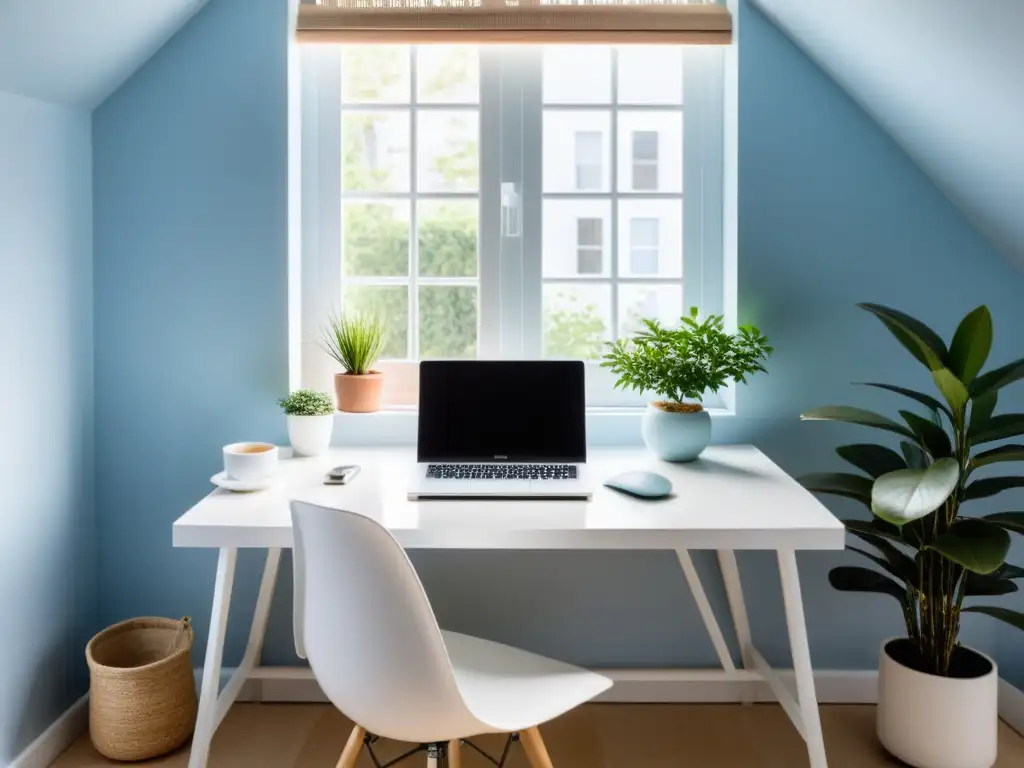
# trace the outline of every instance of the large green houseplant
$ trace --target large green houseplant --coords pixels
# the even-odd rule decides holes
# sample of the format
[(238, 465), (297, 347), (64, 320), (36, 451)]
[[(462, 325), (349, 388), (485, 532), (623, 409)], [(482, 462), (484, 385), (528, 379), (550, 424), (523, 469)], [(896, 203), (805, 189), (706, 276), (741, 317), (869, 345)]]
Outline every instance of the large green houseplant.
[[(921, 735), (893, 736), (895, 713), (884, 711), (889, 698), (907, 689), (885, 691), (884, 671), (891, 660), (920, 674), (953, 679), (990, 678), (984, 696), (992, 695), (991, 712), (995, 711), (994, 665), (958, 643), (961, 615), (965, 612), (983, 613), (1024, 630), (1024, 613), (975, 601), (1016, 592), (1024, 569), (1005, 563), (1011, 544), (1010, 534), (1024, 532), (1024, 512), (999, 512), (978, 517), (965, 516), (968, 503), (1024, 486), (1024, 477), (1010, 473), (993, 476), (990, 471), (1006, 462), (1024, 461), (1024, 444), (992, 444), (1024, 434), (1024, 414), (995, 414), (1000, 390), (1024, 377), (1024, 358), (981, 374), (991, 349), (992, 316), (984, 305), (969, 313), (959, 325), (949, 346), (923, 322), (895, 310), (874, 304), (863, 304), (930, 373), (940, 397), (885, 383), (864, 384), (911, 400), (915, 408), (898, 411), (900, 420), (849, 406), (824, 406), (807, 411), (801, 418), (851, 423), (881, 431), (898, 446), (870, 443), (843, 445), (835, 451), (859, 473), (819, 473), (801, 478), (809, 490), (850, 498), (865, 505), (872, 512), (872, 520), (845, 519), (847, 531), (870, 549), (847, 547), (868, 559), (875, 567), (839, 566), (829, 573), (830, 584), (839, 591), (877, 593), (898, 600), (908, 637), (888, 644), (882, 655), (883, 677), (880, 695), (879, 734), (888, 749), (913, 765), (992, 765), (955, 752), (957, 745), (937, 744), (935, 757), (925, 760), (899, 751)], [(982, 727), (994, 750), (995, 716)], [(921, 701), (918, 716), (938, 703)], [(955, 762), (935, 762), (943, 751)], [(963, 728), (957, 727), (951, 735), (963, 740)], [(973, 695), (962, 691), (954, 695), (965, 701)]]

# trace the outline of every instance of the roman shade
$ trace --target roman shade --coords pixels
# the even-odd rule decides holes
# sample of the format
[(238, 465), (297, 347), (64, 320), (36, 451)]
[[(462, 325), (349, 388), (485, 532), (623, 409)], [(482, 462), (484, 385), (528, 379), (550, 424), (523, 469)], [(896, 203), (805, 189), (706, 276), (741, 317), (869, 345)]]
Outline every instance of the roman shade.
[(321, 0), (300, 5), (297, 36), (301, 43), (452, 43), (683, 44), (729, 45), (732, 35), (731, 15), (724, 5), (676, 0)]

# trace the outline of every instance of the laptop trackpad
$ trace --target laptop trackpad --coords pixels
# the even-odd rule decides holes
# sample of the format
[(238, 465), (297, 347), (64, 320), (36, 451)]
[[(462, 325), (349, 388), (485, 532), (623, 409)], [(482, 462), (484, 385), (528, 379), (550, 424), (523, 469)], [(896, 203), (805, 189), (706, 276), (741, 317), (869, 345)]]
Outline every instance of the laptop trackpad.
[(531, 480), (479, 479), (471, 480), (471, 493), (485, 495), (511, 496), (529, 494), (531, 487)]

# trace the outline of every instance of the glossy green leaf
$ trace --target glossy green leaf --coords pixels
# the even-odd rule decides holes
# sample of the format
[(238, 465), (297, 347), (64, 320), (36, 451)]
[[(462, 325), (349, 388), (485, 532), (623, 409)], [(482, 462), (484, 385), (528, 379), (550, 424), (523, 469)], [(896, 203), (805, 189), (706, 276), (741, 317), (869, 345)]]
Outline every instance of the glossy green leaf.
[(850, 551), (855, 552), (870, 560), (891, 576), (901, 583), (912, 583), (917, 577), (917, 571), (912, 567), (908, 570), (904, 570), (899, 567), (894, 565), (884, 558), (876, 555), (860, 548), (848, 545), (846, 549)]
[(1000, 568), (1004, 563), (1011, 544), (1009, 534), (1001, 527), (993, 523), (980, 519), (960, 519), (955, 522), (948, 531), (934, 540), (929, 548), (941, 553), (944, 557), (974, 573), (989, 574)]
[(976, 398), (988, 393), (997, 391), (1010, 384), (1024, 378), (1024, 357), (975, 378), (969, 388), (971, 397)]
[(801, 415), (801, 420), (822, 420), (856, 424), (886, 430), (913, 439), (914, 435), (911, 431), (894, 421), (873, 412), (858, 408), (846, 406), (823, 406), (808, 410)]
[(961, 609), (965, 612), (971, 612), (984, 614), (1000, 620), (1019, 629), (1024, 630), (1024, 613), (1022, 613), (1001, 607), (987, 606), (971, 606)]
[(847, 519), (842, 521), (849, 532), (878, 547), (880, 542), (887, 540), (900, 543), (905, 543), (901, 535), (900, 528), (882, 520), (876, 518), (871, 521), (867, 521), (855, 519)]
[(1018, 444), (1007, 444), (978, 454), (972, 458), (971, 463), (973, 467), (979, 467), (1000, 462), (1011, 462), (1024, 461), (1024, 445)]
[(978, 479), (967, 485), (963, 497), (965, 501), (986, 498), (997, 494), (1005, 490), (1024, 487), (1024, 476), (1013, 477), (1009, 476), (1006, 477), (995, 477)]
[(871, 303), (862, 303), (858, 306), (870, 312), (880, 319), (887, 328), (906, 349), (931, 370), (936, 370), (945, 366), (948, 352), (942, 339), (930, 328), (916, 319), (897, 310)]
[(1024, 434), (1024, 414), (1004, 414), (990, 417), (975, 434), (968, 434), (972, 444), (977, 445), (987, 442), (1009, 438)]
[(982, 519), (995, 523), (1007, 530), (1019, 533), (1024, 534), (1024, 512), (1018, 511), (1010, 511), (986, 515)]
[(943, 504), (956, 487), (959, 476), (959, 468), (955, 459), (944, 458), (937, 461), (926, 469), (907, 469), (893, 472), (875, 480), (871, 495), (871, 507), (874, 514), (892, 524), (900, 526), (926, 516)]
[(871, 387), (899, 394), (914, 400), (922, 404), (930, 410), (940, 410), (952, 419), (952, 414), (947, 406), (935, 398), (929, 395), (902, 387), (880, 383), (866, 382), (859, 382), (858, 385)]
[(927, 450), (932, 457), (936, 459), (947, 457), (952, 454), (952, 446), (947, 433), (933, 422), (912, 412), (899, 410), (899, 412), (914, 434)]
[(828, 578), (831, 585), (839, 591), (885, 594), (894, 597), (902, 603), (906, 600), (906, 589), (885, 575), (874, 570), (856, 566), (841, 566), (833, 569), (829, 573)]
[(968, 571), (965, 578), (964, 593), (965, 597), (998, 596), (1013, 593), (1019, 591), (1018, 585), (1011, 580), (1001, 577), (997, 572), (985, 575), (973, 573)]
[(892, 450), (883, 446), (872, 444), (854, 444), (837, 447), (835, 452), (842, 458), (871, 477), (876, 478), (884, 474), (901, 469), (907, 468), (906, 462), (899, 454)]
[(810, 491), (847, 497), (861, 502), (870, 506), (872, 483), (871, 479), (858, 475), (846, 473), (813, 473), (798, 478), (798, 482)]
[(900, 446), (908, 468), (917, 469), (925, 469), (928, 465), (928, 459), (927, 455), (922, 448), (915, 443), (905, 441), (901, 441)]
[(980, 371), (988, 357), (991, 347), (993, 335), (993, 327), (991, 315), (987, 307), (982, 305), (970, 312), (959, 324), (949, 350), (949, 366), (963, 384), (969, 385)]
[(972, 398), (970, 421), (968, 432), (969, 437), (979, 432), (989, 420), (992, 416), (996, 407), (998, 399), (998, 392), (993, 391), (988, 394)]
[(969, 398), (968, 389), (960, 379), (946, 367), (932, 371), (933, 378), (939, 390), (954, 413), (960, 413), (965, 407)]

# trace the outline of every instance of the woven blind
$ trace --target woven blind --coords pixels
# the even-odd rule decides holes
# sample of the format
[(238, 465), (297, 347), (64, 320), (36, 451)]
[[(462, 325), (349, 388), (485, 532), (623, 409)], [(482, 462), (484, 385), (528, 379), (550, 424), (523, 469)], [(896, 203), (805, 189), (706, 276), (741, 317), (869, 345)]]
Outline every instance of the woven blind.
[(315, 4), (307, 3), (300, 6), (297, 35), (300, 42), (355, 43), (495, 43), (698, 44), (724, 45), (731, 43), (732, 25), (728, 9), (723, 5), (672, 0), (320, 0)]

